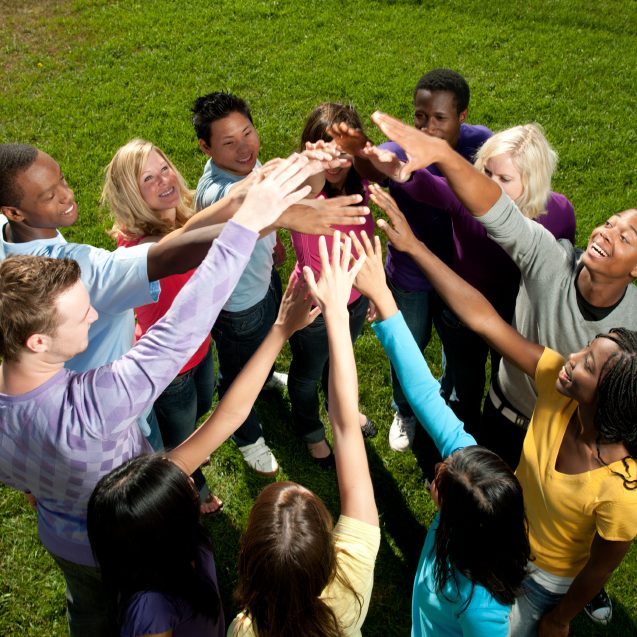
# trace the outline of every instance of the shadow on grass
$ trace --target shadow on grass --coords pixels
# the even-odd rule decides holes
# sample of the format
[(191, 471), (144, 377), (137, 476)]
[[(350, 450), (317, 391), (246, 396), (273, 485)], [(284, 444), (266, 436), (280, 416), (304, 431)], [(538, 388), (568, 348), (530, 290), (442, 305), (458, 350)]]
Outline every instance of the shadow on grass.
[[(404, 635), (409, 633), (411, 622), (411, 599), (412, 583), (427, 529), (417, 520), (407, 503), (395, 479), (372, 444), (367, 442), (366, 447), (381, 523), (381, 545), (376, 565), (374, 590), (364, 631), (366, 635)], [(320, 469), (311, 459), (304, 444), (293, 435), (288, 400), (276, 391), (263, 393), (256, 406), (263, 425), (266, 440), (273, 450), (281, 467), (278, 478), (297, 482), (311, 490), (323, 500), (335, 519), (339, 515), (340, 507), (336, 471)], [(245, 467), (245, 480), (251, 497), (256, 498), (263, 487), (272, 481), (256, 475)]]

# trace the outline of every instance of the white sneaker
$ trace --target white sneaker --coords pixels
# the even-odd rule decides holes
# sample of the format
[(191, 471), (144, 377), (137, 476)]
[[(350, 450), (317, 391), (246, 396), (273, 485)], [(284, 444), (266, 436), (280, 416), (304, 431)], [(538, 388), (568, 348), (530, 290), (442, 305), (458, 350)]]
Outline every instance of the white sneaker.
[(266, 445), (263, 437), (259, 437), (255, 443), (248, 445), (239, 447), (246, 463), (256, 472), (262, 475), (270, 477), (275, 475), (279, 468), (277, 461), (269, 447)]
[(264, 384), (263, 389), (265, 391), (277, 389), (277, 390), (281, 390), (287, 387), (288, 379), (288, 374), (274, 371), (270, 379)]
[(403, 416), (398, 412), (396, 412), (389, 431), (389, 447), (395, 451), (403, 452), (412, 447), (417, 422), (415, 416)]

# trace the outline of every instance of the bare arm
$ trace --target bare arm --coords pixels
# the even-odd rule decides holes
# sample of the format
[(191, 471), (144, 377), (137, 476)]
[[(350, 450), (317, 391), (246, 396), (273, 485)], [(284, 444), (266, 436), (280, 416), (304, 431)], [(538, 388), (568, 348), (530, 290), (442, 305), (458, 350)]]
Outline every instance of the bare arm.
[(347, 306), (353, 280), (366, 258), (362, 255), (349, 271), (351, 242), (349, 238), (345, 239), (343, 251), (341, 252), (340, 233), (336, 233), (330, 261), (324, 237), (319, 242), (321, 261), (321, 277), (317, 284), (310, 268), (304, 267), (304, 274), (313, 296), (323, 313), (327, 325), (330, 367), (329, 372), (329, 414), (333, 430), (335, 455), (342, 514), (378, 526), (378, 516), (363, 438), (359, 422), (357, 373), (349, 330), (349, 317)]
[(599, 591), (622, 560), (629, 549), (632, 542), (608, 541), (596, 534), (592, 543), (589, 560), (573, 581), (568, 591), (556, 607), (544, 616), (540, 623), (538, 633), (539, 637), (564, 637), (568, 635), (570, 622)]
[(451, 187), (462, 203), (474, 216), (481, 216), (490, 210), (501, 195), (501, 189), (496, 183), (481, 173), (448, 145), (446, 141), (430, 136), (383, 113), (376, 112), (371, 117), (387, 137), (398, 143), (407, 153), (408, 161), (403, 170), (403, 178), (416, 170), (436, 163), (447, 179)]
[[(284, 210), (297, 203), (309, 193), (309, 186), (300, 186), (308, 177), (316, 172), (316, 165), (299, 155), (294, 155), (286, 160), (279, 160), (271, 170), (258, 173), (254, 179), (254, 185), (248, 190), (240, 207), (233, 217), (236, 222), (258, 232), (275, 224)], [(185, 272), (199, 265), (207, 253), (211, 243), (220, 233), (220, 226), (208, 226), (177, 234), (155, 244), (149, 248), (147, 269), (150, 282), (173, 274)], [(279, 197), (280, 191), (287, 193), (284, 197)]]
[(169, 458), (183, 469), (189, 475), (213, 452), (231, 436), (247, 417), (267, 378), (276, 357), (287, 340), (295, 331), (311, 323), (319, 313), (318, 309), (310, 310), (311, 301), (302, 285), (288, 286), (281, 304), (278, 317), (266, 338), (232, 384), (217, 407), (204, 424), (185, 441), (168, 454)]
[(388, 214), (390, 224), (380, 219), (377, 224), (383, 230), (394, 247), (410, 255), (427, 276), (433, 286), (447, 304), (465, 325), (480, 335), (495, 349), (529, 376), (534, 377), (538, 362), (544, 350), (543, 346), (533, 343), (525, 338), (503, 319), (482, 294), (466, 282), (435, 256), (426, 246), (415, 237), (402, 213), (398, 208), (392, 197), (376, 186), (370, 186), (372, 200)]
[(154, 281), (173, 274), (180, 274), (197, 267), (206, 255), (213, 240), (219, 236), (223, 228), (223, 224), (219, 225), (197, 228), (185, 233), (176, 231), (177, 235), (172, 233), (150, 247), (147, 256), (147, 271), (149, 281)]

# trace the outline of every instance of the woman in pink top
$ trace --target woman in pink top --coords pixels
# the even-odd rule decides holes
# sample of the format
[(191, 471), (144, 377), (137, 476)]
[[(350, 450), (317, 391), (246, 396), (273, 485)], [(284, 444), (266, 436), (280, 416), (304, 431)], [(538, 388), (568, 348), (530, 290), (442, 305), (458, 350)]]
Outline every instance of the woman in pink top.
[[(312, 324), (294, 334), (290, 341), (292, 356), (288, 380), (293, 426), (296, 434), (307, 444), (310, 454), (321, 467), (330, 468), (334, 465), (333, 455), (325, 437), (325, 430), (320, 414), (318, 383), (321, 382), (325, 396), (327, 395), (329, 362), (328, 357), (327, 332), (323, 317), (319, 316)], [(326, 131), (331, 125), (344, 122), (353, 127), (362, 128), (360, 118), (353, 107), (335, 103), (323, 103), (310, 114), (302, 134), (301, 149), (312, 148), (318, 141), (329, 142), (331, 138)], [(325, 170), (325, 185), (319, 197), (329, 198), (344, 195), (359, 194), (363, 196), (363, 205), (368, 204), (367, 184), (351, 166)], [(295, 271), (299, 277), (304, 266), (310, 267), (318, 279), (321, 268), (317, 236), (292, 231), (292, 242), (297, 258)], [(350, 335), (354, 343), (364, 324), (369, 302), (353, 289), (348, 302)], [(363, 230), (372, 235), (375, 221), (370, 213), (362, 226), (339, 225), (334, 227), (346, 233), (352, 230), (358, 233)], [(364, 414), (358, 414), (364, 435), (368, 437), (376, 434), (375, 426)], [(332, 237), (326, 237), (328, 251), (331, 251)]]
[[(182, 227), (193, 214), (192, 195), (181, 175), (164, 153), (150, 142), (136, 139), (119, 148), (107, 168), (101, 201), (108, 206), (115, 218), (112, 234), (116, 239), (119, 246), (130, 247), (140, 243), (157, 242), (174, 230)], [(153, 407), (165, 447), (172, 448), (184, 441), (194, 430), (197, 422), (211, 407), (215, 381), (210, 335), (208, 336), (172, 382), (157, 399)], [(177, 294), (193, 274), (192, 270), (186, 273), (167, 277), (161, 280), (161, 293), (158, 302), (134, 309), (137, 320), (136, 339), (142, 336), (168, 310)], [(201, 469), (197, 469), (192, 476), (200, 495), (202, 514), (217, 513), (224, 504), (210, 492)]]

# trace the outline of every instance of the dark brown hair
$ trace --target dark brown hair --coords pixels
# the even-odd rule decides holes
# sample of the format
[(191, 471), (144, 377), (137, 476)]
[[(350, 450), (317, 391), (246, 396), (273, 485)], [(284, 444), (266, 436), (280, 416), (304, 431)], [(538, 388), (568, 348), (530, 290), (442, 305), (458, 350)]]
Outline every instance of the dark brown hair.
[(73, 286), (80, 278), (80, 268), (76, 261), (69, 259), (54, 259), (45, 257), (20, 255), (10, 257), (0, 263), (0, 355), (6, 360), (18, 360), (27, 339), (34, 334), (54, 335), (59, 319), (55, 303), (58, 296)]
[[(351, 106), (338, 103), (326, 102), (317, 107), (309, 115), (301, 136), (301, 150), (305, 150), (306, 142), (316, 142), (320, 140), (328, 141), (332, 139), (326, 132), (329, 126), (343, 122), (355, 129), (363, 130), (362, 122), (356, 110)], [(323, 189), (328, 198), (341, 194), (364, 194), (361, 179), (353, 166), (349, 171), (343, 187), (343, 193), (337, 192), (327, 181)]]

